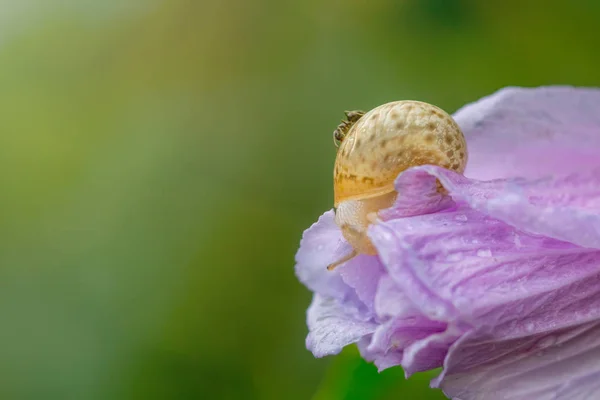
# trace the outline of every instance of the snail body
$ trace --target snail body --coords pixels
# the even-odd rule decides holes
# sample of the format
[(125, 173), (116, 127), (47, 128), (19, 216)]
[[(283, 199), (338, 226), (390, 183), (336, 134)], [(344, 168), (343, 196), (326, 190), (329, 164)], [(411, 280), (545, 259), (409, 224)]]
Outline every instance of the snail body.
[(377, 254), (376, 250), (367, 235), (367, 227), (376, 220), (378, 211), (392, 206), (398, 194), (394, 187), (394, 182), (399, 173), (411, 167), (422, 165), (436, 165), (463, 174), (468, 159), (466, 143), (462, 132), (452, 117), (438, 107), (420, 101), (396, 101), (379, 106), (364, 114), (357, 112), (345, 113), (349, 118), (339, 126), (334, 133), (334, 140), (340, 141), (334, 168), (334, 192), (335, 222), (340, 228), (344, 237), (352, 246), (354, 250), (351, 254), (330, 265), (327, 269), (332, 269), (358, 254)]

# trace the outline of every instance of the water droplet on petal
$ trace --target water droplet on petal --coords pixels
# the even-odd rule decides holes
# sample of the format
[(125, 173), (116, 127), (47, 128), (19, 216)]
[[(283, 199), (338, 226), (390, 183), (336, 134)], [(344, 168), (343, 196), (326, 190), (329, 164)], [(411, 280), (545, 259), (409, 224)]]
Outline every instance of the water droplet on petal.
[(528, 322), (525, 324), (525, 328), (527, 332), (533, 332), (533, 331), (535, 328), (535, 324), (532, 322)]
[(491, 250), (487, 249), (481, 249), (477, 251), (477, 256), (486, 258), (491, 256), (492, 255)]
[(454, 262), (459, 261), (463, 259), (463, 255), (459, 253), (452, 253), (454, 254), (449, 254), (447, 257), (448, 261), (452, 261)]
[(522, 246), (522, 244), (520, 238), (518, 234), (514, 233), (513, 240), (513, 241), (517, 248), (521, 248)]
[(463, 222), (468, 220), (467, 216), (463, 214), (459, 214), (461, 215), (457, 215), (455, 218), (456, 221), (461, 221)]

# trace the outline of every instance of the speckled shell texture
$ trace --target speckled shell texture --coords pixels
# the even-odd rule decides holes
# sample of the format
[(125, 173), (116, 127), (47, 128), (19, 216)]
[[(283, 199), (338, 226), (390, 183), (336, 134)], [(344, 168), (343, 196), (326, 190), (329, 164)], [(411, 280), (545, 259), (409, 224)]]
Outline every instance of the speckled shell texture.
[(438, 107), (418, 101), (397, 101), (382, 105), (368, 112), (352, 126), (338, 150), (334, 171), (334, 201), (336, 208), (341, 201), (369, 198), (393, 191), (393, 182), (400, 172), (414, 166), (430, 164), (439, 166), (462, 173), (465, 168), (467, 160), (466, 142), (460, 129), (452, 117)]

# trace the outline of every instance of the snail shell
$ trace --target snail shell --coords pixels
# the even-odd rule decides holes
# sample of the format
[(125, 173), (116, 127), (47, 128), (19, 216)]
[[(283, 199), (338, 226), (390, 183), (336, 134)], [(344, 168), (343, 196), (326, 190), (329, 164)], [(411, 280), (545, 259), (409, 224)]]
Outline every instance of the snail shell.
[(394, 182), (399, 173), (411, 167), (422, 165), (437, 165), (463, 174), (468, 159), (466, 143), (462, 132), (452, 117), (438, 107), (418, 101), (396, 101), (379, 106), (363, 115), (349, 127), (344, 135), (338, 150), (334, 170), (334, 194), (335, 220), (347, 241), (352, 245), (355, 252), (327, 267), (331, 269), (358, 254), (376, 254), (376, 250), (366, 234), (368, 225), (377, 219), (377, 211), (392, 206), (397, 196), (394, 186)]

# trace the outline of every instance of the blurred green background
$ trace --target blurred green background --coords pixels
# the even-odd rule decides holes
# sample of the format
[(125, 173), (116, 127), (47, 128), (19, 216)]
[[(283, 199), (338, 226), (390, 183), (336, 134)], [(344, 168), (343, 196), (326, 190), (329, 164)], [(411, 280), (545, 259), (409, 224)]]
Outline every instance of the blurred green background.
[(440, 392), (427, 388), (432, 374), (422, 374), (405, 381), (399, 367), (379, 374), (350, 348), (338, 357), (317, 360), (304, 348), (305, 314), (311, 295), (293, 276), (294, 256), (303, 230), (332, 205), (332, 168), (335, 152), (330, 135), (347, 109), (367, 109), (397, 99), (418, 99), (436, 104), (450, 112), (505, 85), (600, 85), (600, 1), (483, 1), (421, 0), (321, 1), (241, 0), (92, 0), (68, 1), (0, 0), (0, 399), (442, 399)]

